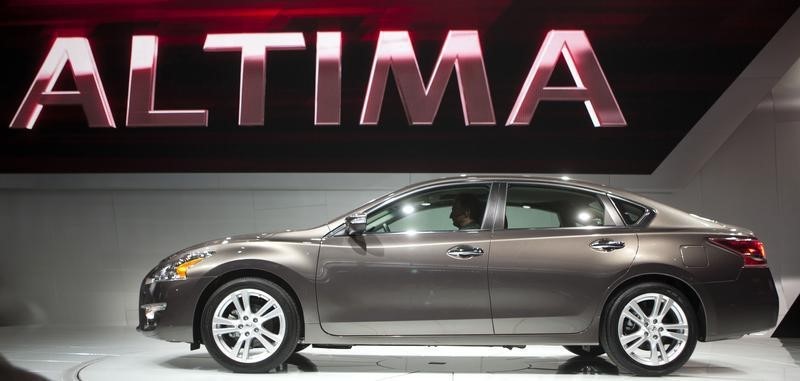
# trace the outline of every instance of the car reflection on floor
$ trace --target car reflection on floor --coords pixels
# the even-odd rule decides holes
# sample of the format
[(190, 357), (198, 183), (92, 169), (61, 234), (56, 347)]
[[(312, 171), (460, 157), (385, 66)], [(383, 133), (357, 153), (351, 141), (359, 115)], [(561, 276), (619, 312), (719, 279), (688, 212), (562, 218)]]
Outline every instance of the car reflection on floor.
[[(602, 374), (615, 375), (619, 374), (619, 369), (612, 363), (601, 357), (588, 357), (590, 358), (576, 356), (571, 358), (559, 365), (555, 371), (556, 374), (591, 374), (598, 375)], [(274, 371), (277, 373), (289, 373), (291, 367), (301, 372), (318, 372), (318, 368), (312, 359), (301, 354), (297, 353), (289, 358), (285, 364)], [(528, 367), (498, 372), (518, 372), (530, 370), (542, 370), (551, 373), (553, 369), (543, 368), (534, 368), (532, 361)], [(445, 367), (449, 364), (444, 361), (429, 361), (428, 364)], [(445, 370), (443, 371), (452, 372), (454, 370)]]
[[(336, 372), (417, 372), (433, 373), (442, 372), (448, 373), (473, 372), (477, 370), (475, 364), (480, 364), (480, 373), (518, 373), (618, 375), (620, 369), (603, 357), (587, 357), (558, 358), (512, 357), (448, 357), (410, 356), (406, 357), (388, 356), (335, 355), (310, 353), (311, 354), (295, 353), (281, 366), (272, 372), (277, 373)], [(165, 361), (160, 365), (170, 368), (202, 370), (222, 369), (219, 365), (205, 353), (182, 356)]]

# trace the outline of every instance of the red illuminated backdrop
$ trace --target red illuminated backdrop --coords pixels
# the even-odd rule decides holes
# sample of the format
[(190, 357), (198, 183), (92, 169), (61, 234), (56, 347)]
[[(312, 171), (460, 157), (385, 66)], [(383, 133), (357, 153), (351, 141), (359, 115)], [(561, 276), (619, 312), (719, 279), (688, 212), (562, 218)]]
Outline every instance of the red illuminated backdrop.
[(8, 2), (0, 18), (4, 51), (3, 86), (0, 96), (0, 122), (22, 128), (0, 128), (0, 170), (7, 172), (290, 171), (559, 172), (647, 173), (653, 170), (742, 70), (798, 6), (798, 2), (682, 2), (562, 1), (549, 3), (524, 1), (383, 1), (244, 1), (220, 3), (205, 1), (38, 1)]

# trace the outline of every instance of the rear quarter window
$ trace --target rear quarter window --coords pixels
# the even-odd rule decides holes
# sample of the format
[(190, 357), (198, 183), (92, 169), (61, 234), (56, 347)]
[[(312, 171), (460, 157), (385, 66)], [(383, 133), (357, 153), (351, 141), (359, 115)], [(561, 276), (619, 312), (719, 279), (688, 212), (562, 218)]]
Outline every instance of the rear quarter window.
[(622, 218), (627, 225), (633, 225), (639, 222), (643, 218), (646, 213), (646, 209), (638, 205), (620, 199), (612, 198), (613, 203), (615, 204), (620, 213)]

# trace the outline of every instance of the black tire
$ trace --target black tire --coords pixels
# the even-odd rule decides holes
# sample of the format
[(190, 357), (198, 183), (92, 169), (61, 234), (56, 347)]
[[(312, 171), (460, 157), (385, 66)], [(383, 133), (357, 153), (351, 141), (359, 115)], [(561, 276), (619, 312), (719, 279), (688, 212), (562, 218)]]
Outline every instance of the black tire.
[[(639, 376), (662, 376), (673, 372), (683, 366), (691, 356), (696, 346), (698, 331), (696, 314), (687, 297), (674, 287), (660, 283), (650, 282), (630, 286), (615, 296), (608, 305), (604, 313), (601, 331), (601, 344), (608, 354), (609, 358), (620, 367)], [(678, 322), (678, 314), (672, 309), (663, 318), (663, 322), (657, 323), (659, 319), (643, 319), (644, 325), (635, 324), (633, 319), (625, 318), (622, 322), (620, 319), (627, 305), (636, 298), (646, 298), (648, 295), (658, 294), (668, 297), (684, 313), (688, 331), (680, 331), (686, 334), (681, 348), (681, 340), (667, 337), (680, 332), (669, 332), (672, 328), (659, 326), (664, 323), (674, 327)], [(645, 364), (639, 361), (648, 361), (634, 354), (629, 355), (621, 343), (620, 330), (625, 334), (630, 331), (632, 336), (646, 337), (645, 341), (634, 340), (628, 347), (633, 352), (655, 353), (655, 360), (657, 364), (665, 357), (655, 348), (659, 348), (658, 342), (667, 354), (668, 362), (658, 365)], [(638, 306), (645, 316), (651, 316), (654, 302), (643, 300)], [(665, 311), (663, 300), (659, 311)], [(648, 312), (648, 303), (652, 303)], [(641, 331), (642, 335), (633, 335)], [(634, 357), (639, 358), (638, 362)]]
[(563, 347), (577, 356), (586, 357), (594, 357), (599, 356), (605, 353), (605, 351), (602, 346), (598, 345), (569, 345)]
[[(219, 287), (211, 296), (205, 305), (201, 319), (201, 337), (208, 351), (214, 359), (226, 368), (237, 373), (264, 373), (276, 368), (285, 362), (295, 351), (298, 342), (300, 321), (297, 307), (287, 292), (275, 283), (259, 278), (250, 277), (233, 280)], [(259, 341), (254, 337), (258, 334), (253, 333), (253, 337), (247, 332), (252, 348), (262, 348), (262, 355), (269, 356), (257, 362), (248, 362), (236, 360), (228, 356), (215, 340), (212, 330), (212, 323), (216, 309), (232, 294), (245, 289), (253, 289), (263, 292), (277, 303), (283, 313), (284, 331), (282, 340), (272, 352), (267, 355), (266, 345), (254, 342), (260, 341), (263, 337), (259, 336)], [(276, 329), (276, 322), (277, 318), (257, 323), (251, 317), (249, 327), (256, 332)], [(239, 332), (219, 336), (224, 344), (234, 342), (238, 344), (237, 337), (243, 336)], [(240, 316), (232, 310), (228, 318), (234, 319), (239, 322), (245, 322), (249, 319)], [(247, 298), (250, 302), (255, 303), (262, 301), (256, 295)], [(251, 312), (259, 307), (254, 304), (251, 308)], [(235, 353), (239, 353), (243, 350), (239, 348)], [(243, 305), (244, 298), (239, 303)], [(276, 341), (268, 344), (276, 344)]]

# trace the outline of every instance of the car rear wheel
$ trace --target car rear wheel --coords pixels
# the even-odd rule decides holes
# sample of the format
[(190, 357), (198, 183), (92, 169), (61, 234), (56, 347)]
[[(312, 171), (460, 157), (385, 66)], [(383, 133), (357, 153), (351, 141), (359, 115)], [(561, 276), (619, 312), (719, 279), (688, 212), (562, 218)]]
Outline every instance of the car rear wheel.
[(609, 356), (617, 365), (639, 376), (659, 376), (668, 374), (678, 369), (686, 363), (694, 350), (697, 339), (697, 326), (695, 313), (687, 298), (677, 289), (669, 285), (658, 283), (644, 283), (629, 287), (616, 296), (606, 310), (601, 336), (601, 341)]
[(292, 354), (297, 346), (299, 333), (299, 314), (293, 301), (286, 291), (276, 284), (260, 278), (242, 278), (226, 283), (214, 292), (205, 306), (201, 321), (201, 336), (208, 351), (221, 365), (235, 372), (244, 373), (257, 373), (266, 372), (279, 366)]
[(602, 355), (606, 351), (599, 345), (571, 345), (569, 346), (565, 346), (563, 347), (577, 356), (586, 357), (594, 357)]

